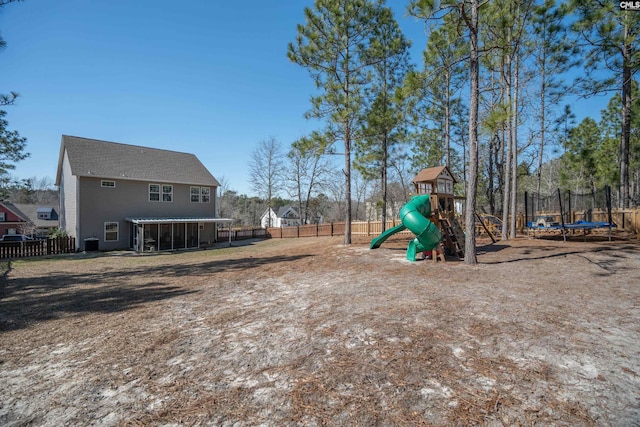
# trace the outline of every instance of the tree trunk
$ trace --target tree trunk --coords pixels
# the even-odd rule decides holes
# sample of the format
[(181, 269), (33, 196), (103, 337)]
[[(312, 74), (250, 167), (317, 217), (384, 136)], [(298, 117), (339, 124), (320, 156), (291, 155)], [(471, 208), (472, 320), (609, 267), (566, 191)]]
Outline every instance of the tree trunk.
[(519, 61), (518, 50), (517, 46), (514, 54), (513, 75), (513, 97), (512, 104), (511, 127), (512, 138), (511, 139), (512, 164), (511, 183), (511, 206), (510, 210), (511, 214), (510, 223), (510, 238), (516, 238), (517, 194), (517, 171), (518, 165), (517, 161), (518, 145), (517, 135), (518, 119), (518, 73)]
[(477, 190), (478, 172), (478, 113), (479, 91), (479, 69), (478, 46), (478, 0), (471, 0), (471, 14), (470, 19), (467, 23), (469, 28), (470, 44), (470, 60), (469, 58), (470, 72), (469, 139), (469, 181), (466, 198), (465, 219), (466, 230), (471, 231), (466, 234), (465, 245), (465, 254), (464, 263), (468, 265), (477, 265), (476, 249), (475, 224), (475, 214)]
[(382, 190), (382, 197), (383, 201), (382, 208), (382, 231), (386, 231), (387, 207), (387, 163), (388, 159), (387, 146), (387, 134), (383, 135), (382, 170), (381, 178)]
[[(502, 205), (503, 209), (502, 216), (502, 225), (501, 240), (508, 240), (509, 236), (509, 216), (511, 180), (512, 142), (513, 136), (511, 119), (507, 118), (507, 131), (506, 140), (503, 144), (504, 161), (503, 164), (503, 194)], [(512, 88), (511, 75), (512, 71), (510, 54), (506, 54), (507, 61), (502, 81), (504, 86), (507, 99), (507, 104), (510, 110), (512, 106), (511, 88)]]
[(495, 147), (496, 146), (495, 141), (497, 138), (497, 136), (489, 139), (488, 154), (488, 161), (487, 172), (488, 176), (487, 189), (487, 196), (489, 207), (489, 213), (495, 216), (495, 195), (494, 180), (495, 182), (494, 173), (494, 164), (493, 159)]
[(352, 218), (351, 181), (351, 157), (350, 153), (351, 141), (351, 133), (350, 124), (346, 122), (344, 136), (345, 160), (345, 168), (344, 172), (345, 176), (345, 193), (346, 202), (345, 225), (344, 245), (351, 245), (351, 222)]
[[(623, 64), (622, 105), (622, 130), (620, 154), (620, 208), (629, 208), (629, 172), (630, 150), (631, 118), (632, 98), (631, 94), (632, 84), (632, 80), (630, 50), (630, 46), (626, 43), (623, 47)], [(628, 40), (628, 28), (625, 23), (625, 40)]]
[(451, 100), (450, 91), (451, 79), (450, 72), (448, 69), (445, 71), (446, 75), (446, 87), (445, 98), (446, 96), (445, 105), (445, 151), (445, 165), (449, 168), (451, 167), (450, 162), (450, 104)]
[(545, 140), (545, 106), (546, 98), (545, 100), (546, 84), (546, 48), (542, 48), (542, 54), (541, 65), (540, 69), (541, 73), (541, 81), (540, 106), (541, 110), (540, 121), (540, 138), (539, 157), (537, 175), (536, 193), (540, 194), (541, 188), (541, 180), (543, 163)]

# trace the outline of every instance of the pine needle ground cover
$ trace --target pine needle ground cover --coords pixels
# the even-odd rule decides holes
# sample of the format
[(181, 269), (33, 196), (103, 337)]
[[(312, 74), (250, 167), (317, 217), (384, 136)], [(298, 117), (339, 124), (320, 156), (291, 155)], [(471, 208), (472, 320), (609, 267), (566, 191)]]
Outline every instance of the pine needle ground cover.
[(406, 238), (394, 238), (377, 250), (369, 250), (367, 239), (346, 247), (340, 237), (249, 241), (235, 248), (146, 256), (121, 253), (63, 256), (52, 259), (17, 261), (6, 266), (0, 290), (0, 422), (4, 426), (43, 425), (237, 425), (321, 425), (413, 426), (418, 425), (634, 425), (640, 418), (640, 247), (636, 241), (563, 241), (518, 239), (479, 247), (479, 265), (471, 268), (452, 258), (443, 263), (405, 261)]

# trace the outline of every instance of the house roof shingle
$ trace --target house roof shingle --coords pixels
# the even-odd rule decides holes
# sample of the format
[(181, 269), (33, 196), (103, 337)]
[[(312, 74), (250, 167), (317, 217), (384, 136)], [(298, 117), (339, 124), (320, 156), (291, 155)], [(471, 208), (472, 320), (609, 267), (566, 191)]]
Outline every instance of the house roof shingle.
[(434, 167), (422, 169), (413, 179), (412, 182), (416, 183), (419, 182), (432, 181), (436, 180), (438, 176), (446, 170), (451, 177), (453, 178), (454, 182), (458, 182), (453, 175), (449, 170), (447, 166), (437, 166), (439, 167)]
[(216, 186), (220, 185), (213, 175), (209, 172), (195, 155), (186, 153), (78, 137), (63, 135), (61, 144), (56, 181), (56, 185), (60, 184), (61, 178), (63, 157), (66, 149), (73, 176), (146, 181), (165, 183), (195, 184), (200, 185)]
[(43, 212), (50, 212), (52, 213), (56, 210), (52, 207), (48, 207), (39, 205), (31, 204), (15, 204), (14, 206), (19, 209), (19, 211), (23, 213), (29, 221), (33, 223), (36, 227), (43, 228), (56, 227), (58, 224), (58, 218), (52, 219), (42, 219), (38, 217), (38, 213)]
[(8, 210), (20, 219), (17, 221), (7, 221), (10, 222), (28, 222), (29, 220), (30, 219), (28, 215), (23, 212), (19, 207), (12, 203), (8, 201), (1, 201), (0, 203)]
[(297, 216), (295, 217), (299, 216), (298, 210), (296, 207), (289, 205), (284, 205), (279, 208), (276, 215), (281, 218), (285, 216), (287, 212), (288, 211), (290, 210)]

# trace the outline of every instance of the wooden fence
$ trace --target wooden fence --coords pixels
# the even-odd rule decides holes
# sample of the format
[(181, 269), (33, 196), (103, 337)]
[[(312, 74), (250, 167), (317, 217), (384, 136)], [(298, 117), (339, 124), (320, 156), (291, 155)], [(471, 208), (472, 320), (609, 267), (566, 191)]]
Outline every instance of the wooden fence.
[[(332, 236), (340, 236), (345, 234), (345, 222), (334, 222), (332, 223), (317, 224), (298, 226), (292, 226), (277, 228), (267, 228), (268, 236), (272, 238), (288, 238), (309, 237)], [(352, 221), (351, 226), (352, 235), (378, 236), (382, 231), (382, 221)], [(387, 222), (387, 229), (391, 228), (399, 224), (399, 220), (391, 220)], [(408, 231), (404, 231), (399, 234), (413, 235)]]
[(625, 209), (612, 209), (612, 218), (614, 223), (616, 223), (619, 229), (627, 231), (632, 232), (637, 235), (640, 233), (640, 208), (636, 207), (637, 208)]
[[(266, 237), (279, 238), (316, 237), (323, 236), (337, 236), (344, 235), (345, 225), (344, 221), (331, 223), (275, 228), (268, 228)], [(640, 208), (633, 208), (629, 209), (612, 209), (612, 220), (617, 226), (617, 230), (630, 232), (640, 237)], [(353, 221), (351, 225), (353, 235), (378, 236), (382, 231), (382, 221)], [(583, 220), (608, 222), (608, 215), (606, 210), (594, 210), (587, 218), (583, 212), (572, 212), (571, 216), (572, 222)], [(521, 233), (525, 233), (524, 214), (519, 214), (517, 220), (517, 230)], [(400, 224), (399, 219), (387, 220), (386, 230)], [(398, 233), (401, 235), (414, 236), (409, 230)], [(557, 216), (559, 222), (560, 216), (559, 212), (545, 214), (543, 215)], [(533, 217), (528, 219), (533, 222)], [(460, 224), (464, 227), (464, 222)]]
[(267, 230), (262, 228), (254, 228), (228, 229), (224, 229), (220, 228), (217, 233), (218, 241), (225, 241), (229, 240), (229, 233), (231, 233), (231, 240), (233, 241), (246, 239), (253, 238), (268, 238), (269, 236)]
[(61, 237), (52, 239), (4, 242), (0, 242), (0, 259), (10, 259), (30, 257), (67, 253), (71, 253), (75, 252), (75, 237)]

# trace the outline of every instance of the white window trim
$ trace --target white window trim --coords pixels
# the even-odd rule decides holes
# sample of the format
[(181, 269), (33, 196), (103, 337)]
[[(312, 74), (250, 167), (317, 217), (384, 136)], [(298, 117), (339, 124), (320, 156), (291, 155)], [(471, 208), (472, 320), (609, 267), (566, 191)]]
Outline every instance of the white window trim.
[[(173, 194), (174, 184), (168, 184), (148, 183), (148, 202), (160, 202), (171, 203), (174, 201)], [(158, 186), (158, 192), (152, 192), (151, 189), (152, 186)], [(152, 194), (158, 194), (158, 200), (152, 200), (151, 197)], [(165, 200), (165, 196), (169, 196), (170, 200)], [(167, 186), (171, 191), (164, 191)]]
[[(206, 187), (190, 186), (190, 191), (189, 196), (191, 203), (211, 203), (211, 187)], [(198, 196), (197, 200), (193, 200), (191, 196), (195, 196), (194, 190), (197, 190), (197, 196)], [(206, 191), (208, 194), (204, 194)], [(203, 199), (207, 199), (206, 201)]]
[[(209, 187), (201, 187), (200, 192), (201, 196), (200, 197), (201, 203), (210, 203), (211, 201), (211, 188)], [(204, 199), (203, 189), (204, 191), (205, 189), (208, 190), (208, 196), (207, 194), (208, 200), (206, 201), (202, 200)]]
[[(161, 184), (150, 183), (148, 186), (148, 201), (151, 202), (160, 202), (161, 200)], [(151, 198), (151, 194), (158, 194), (158, 200), (152, 200)], [(158, 187), (158, 191), (152, 193), (151, 188), (152, 186), (156, 186)]]
[[(161, 194), (162, 196), (161, 201), (164, 202), (173, 202), (173, 185), (171, 184), (162, 184), (161, 187)], [(168, 195), (170, 196), (170, 200), (164, 200), (164, 196), (166, 195)], [(165, 192), (165, 187), (170, 187), (170, 192)]]
[[(113, 180), (101, 180), (101, 187), (104, 188), (115, 188), (116, 186), (116, 182)], [(113, 185), (110, 185), (111, 184)]]
[[(193, 186), (191, 186), (190, 189), (190, 199), (191, 203), (200, 203), (201, 201), (201, 187)], [(193, 198), (196, 194), (195, 192), (194, 194), (194, 190), (197, 190), (197, 196), (197, 200), (193, 200)]]
[[(115, 242), (119, 241), (119, 222), (115, 222), (111, 221), (112, 222), (105, 222), (104, 225), (104, 241), (107, 242)], [(116, 228), (115, 232), (116, 234), (116, 239), (107, 239), (107, 233), (112, 233), (115, 231), (107, 231), (107, 227), (108, 225), (112, 225), (115, 224)]]

